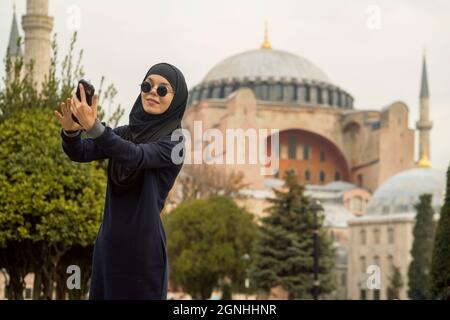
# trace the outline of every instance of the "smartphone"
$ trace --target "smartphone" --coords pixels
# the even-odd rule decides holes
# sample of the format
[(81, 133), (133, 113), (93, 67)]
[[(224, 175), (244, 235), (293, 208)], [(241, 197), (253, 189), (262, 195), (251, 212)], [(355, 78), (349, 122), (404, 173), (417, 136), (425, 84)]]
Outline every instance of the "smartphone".
[[(80, 86), (81, 83), (83, 85), (86, 97), (87, 104), (92, 107), (92, 101), (94, 96), (95, 90), (94, 86), (87, 81), (83, 79), (81, 79), (78, 83), (77, 87), (76, 96), (77, 97), (79, 101), (81, 101), (81, 97)], [(81, 125), (76, 117), (72, 114), (72, 119), (77, 123)]]

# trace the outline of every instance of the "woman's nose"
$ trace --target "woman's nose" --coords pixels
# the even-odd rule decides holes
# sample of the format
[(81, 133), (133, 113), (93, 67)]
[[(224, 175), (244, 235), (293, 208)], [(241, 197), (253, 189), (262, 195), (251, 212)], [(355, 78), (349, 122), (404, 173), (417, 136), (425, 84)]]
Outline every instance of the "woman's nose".
[(149, 95), (157, 96), (157, 88), (156, 87), (152, 87), (152, 88), (149, 93), (151, 94)]

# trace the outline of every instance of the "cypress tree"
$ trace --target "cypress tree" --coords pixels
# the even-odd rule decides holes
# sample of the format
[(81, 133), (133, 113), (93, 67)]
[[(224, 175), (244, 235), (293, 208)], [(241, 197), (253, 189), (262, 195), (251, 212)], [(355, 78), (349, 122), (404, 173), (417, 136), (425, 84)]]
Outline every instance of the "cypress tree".
[(445, 201), (440, 213), (440, 218), (437, 226), (432, 256), (431, 273), (431, 291), (434, 297), (441, 299), (450, 299), (450, 165), (447, 172), (447, 181)]
[(419, 202), (414, 206), (417, 213), (416, 220), (413, 232), (414, 239), (412, 248), (411, 250), (412, 260), (409, 266), (408, 275), (409, 286), (408, 295), (412, 300), (423, 300), (431, 298), (429, 291), (429, 276), (431, 265), (431, 257), (434, 238), (435, 224), (433, 219), (434, 211), (431, 204), (432, 202), (432, 194), (424, 194), (419, 197)]

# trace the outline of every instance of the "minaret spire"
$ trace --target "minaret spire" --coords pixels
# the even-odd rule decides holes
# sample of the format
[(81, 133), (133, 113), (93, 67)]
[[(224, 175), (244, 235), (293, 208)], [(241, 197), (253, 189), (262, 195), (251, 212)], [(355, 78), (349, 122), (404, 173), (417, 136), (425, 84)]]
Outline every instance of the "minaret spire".
[(424, 49), (420, 90), (420, 117), (418, 122), (417, 120), (416, 127), (419, 132), (419, 161), (418, 163), (419, 167), (431, 167), (430, 154), (430, 132), (432, 128), (432, 123), (429, 119), (429, 96), (428, 81), (426, 61), (426, 54)]
[(8, 46), (8, 54), (12, 57), (22, 56), (22, 52), (20, 46), (19, 44), (18, 46), (18, 40), (20, 36), (18, 26), (16, 15), (16, 10), (15, 1), (13, 4), (13, 16), (10, 34)]
[(261, 46), (262, 49), (270, 49), (272, 48), (270, 43), (268, 39), (268, 30), (267, 21), (266, 19), (265, 24), (264, 40)]
[(420, 98), (429, 98), (428, 83), (427, 75), (426, 58), (426, 52), (424, 47), (423, 63), (422, 66), (421, 86), (420, 94)]

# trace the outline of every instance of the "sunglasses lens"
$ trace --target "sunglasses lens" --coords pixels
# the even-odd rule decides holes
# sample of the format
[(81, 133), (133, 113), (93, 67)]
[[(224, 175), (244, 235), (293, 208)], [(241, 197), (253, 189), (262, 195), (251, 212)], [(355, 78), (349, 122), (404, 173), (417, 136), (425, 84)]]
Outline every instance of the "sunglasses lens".
[(164, 86), (159, 86), (157, 89), (157, 94), (161, 97), (167, 96), (166, 95), (168, 91), (166, 87)]
[(151, 91), (151, 84), (149, 82), (145, 81), (141, 84), (141, 88), (142, 92), (143, 92), (147, 93)]

